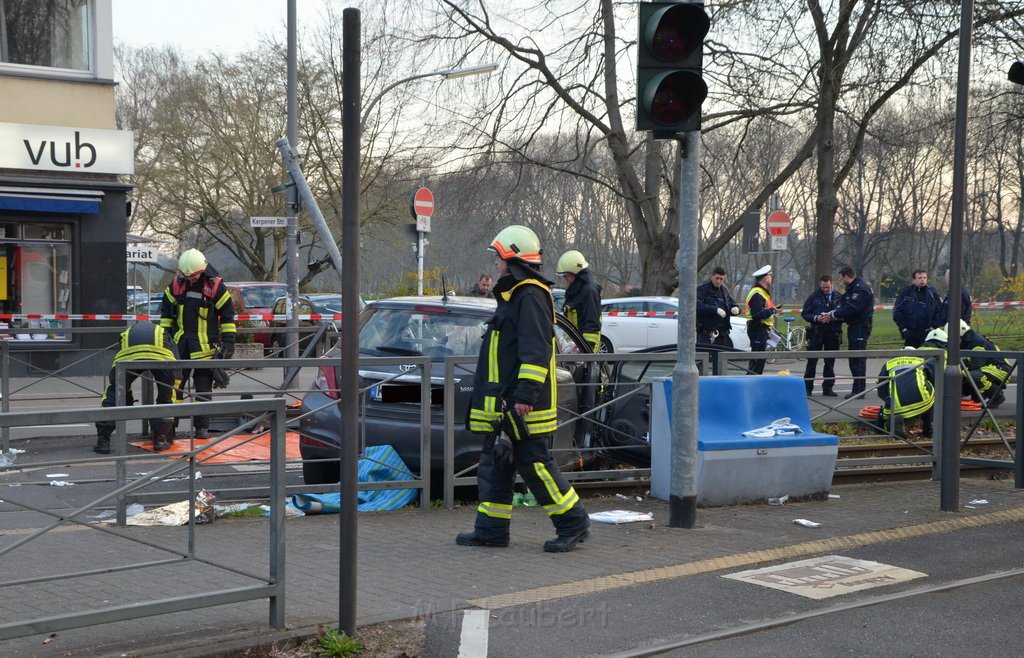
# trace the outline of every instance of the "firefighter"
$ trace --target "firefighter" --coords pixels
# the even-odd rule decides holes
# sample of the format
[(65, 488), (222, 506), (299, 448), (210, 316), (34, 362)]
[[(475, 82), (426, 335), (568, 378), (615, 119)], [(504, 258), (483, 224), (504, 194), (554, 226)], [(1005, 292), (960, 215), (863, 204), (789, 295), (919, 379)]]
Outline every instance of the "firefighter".
[[(199, 250), (192, 248), (180, 255), (178, 266), (178, 275), (166, 289), (162, 303), (160, 326), (172, 332), (181, 358), (192, 360), (230, 359), (234, 353), (236, 329), (232, 299), (222, 278)], [(183, 370), (182, 385), (193, 375), (195, 401), (211, 401), (215, 368), (205, 367)], [(207, 438), (209, 434), (209, 419), (205, 416), (194, 416), (193, 421), (194, 438)]]
[[(116, 354), (109, 375), (109, 380), (101, 401), (101, 407), (114, 407), (116, 403), (116, 363), (123, 361), (178, 361), (178, 353), (169, 333), (165, 329), (150, 322), (141, 322), (120, 333), (120, 349)], [(180, 371), (176, 369), (151, 369), (147, 371), (157, 384), (156, 403), (161, 404), (170, 404), (177, 401), (176, 391), (180, 385)], [(153, 451), (164, 451), (170, 448), (173, 440), (173, 418), (168, 417), (150, 421)], [(98, 440), (92, 451), (101, 454), (109, 454), (111, 436), (115, 428), (115, 421), (105, 420), (96, 422)], [(144, 371), (128, 370), (126, 374), (126, 402), (128, 406), (133, 405), (132, 382)]]
[(963, 381), (962, 392), (964, 396), (969, 396), (976, 402), (985, 401), (988, 408), (996, 408), (1005, 401), (1004, 389), (1012, 371), (1012, 363), (1007, 359), (984, 356), (972, 356), (971, 352), (984, 351), (999, 351), (998, 347), (983, 335), (976, 331), (965, 321), (961, 319), (959, 329), (960, 333)]
[[(780, 310), (773, 305), (770, 289), (772, 282), (772, 270), (770, 265), (766, 265), (753, 273), (755, 283), (746, 296), (747, 322), (747, 332), (752, 352), (764, 352), (767, 348), (768, 341), (775, 324), (775, 317)], [(754, 374), (762, 374), (765, 366), (766, 361), (762, 359), (750, 360), (750, 371)]]
[(496, 256), (497, 280), (493, 289), (497, 304), (495, 315), (488, 321), (480, 350), (467, 423), (471, 431), (487, 435), (480, 459), (478, 474), (479, 503), (473, 532), (459, 533), (455, 543), (464, 546), (508, 547), (514, 484), (517, 471), (554, 524), (558, 536), (544, 543), (545, 552), (568, 552), (588, 537), (590, 522), (584, 506), (549, 454), (549, 441), (557, 425), (557, 394), (555, 364), (554, 306), (549, 283), (540, 273), (542, 262), (539, 239), (531, 229), (514, 224), (500, 231), (488, 247)]
[(564, 253), (559, 259), (556, 266), (556, 274), (562, 277), (566, 285), (566, 291), (563, 311), (570, 321), (581, 333), (594, 352), (600, 351), (601, 335), (601, 288), (590, 279), (589, 265), (582, 253), (576, 250), (571, 250)]
[(882, 425), (902, 437), (902, 421), (921, 416), (923, 425), (923, 435), (931, 438), (933, 431), (932, 421), (935, 398), (934, 388), (935, 367), (932, 362), (917, 354), (914, 347), (905, 347), (907, 353), (890, 359), (884, 364), (879, 374), (879, 384), (878, 393), (883, 402), (879, 416)]

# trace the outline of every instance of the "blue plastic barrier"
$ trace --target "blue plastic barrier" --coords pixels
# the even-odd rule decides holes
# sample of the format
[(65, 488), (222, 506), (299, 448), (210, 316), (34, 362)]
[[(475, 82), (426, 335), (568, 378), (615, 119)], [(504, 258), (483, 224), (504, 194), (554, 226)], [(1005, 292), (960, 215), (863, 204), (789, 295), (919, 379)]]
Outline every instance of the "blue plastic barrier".
[[(699, 400), (697, 468), (697, 504), (709, 506), (757, 502), (780, 496), (823, 498), (828, 495), (838, 450), (838, 437), (812, 430), (803, 379), (799, 377), (766, 375), (737, 377), (699, 377)], [(667, 500), (670, 496), (672, 383), (670, 378), (659, 378), (653, 382), (651, 439), (652, 459), (652, 496)], [(804, 431), (796, 435), (755, 438), (743, 437), (744, 432), (764, 427), (778, 419), (787, 417)]]

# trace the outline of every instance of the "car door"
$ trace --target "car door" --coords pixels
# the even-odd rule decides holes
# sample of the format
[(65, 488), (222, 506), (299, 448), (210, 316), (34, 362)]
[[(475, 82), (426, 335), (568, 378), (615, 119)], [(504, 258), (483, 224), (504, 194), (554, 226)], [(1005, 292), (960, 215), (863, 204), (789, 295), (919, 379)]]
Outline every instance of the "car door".
[(646, 310), (651, 312), (660, 314), (646, 318), (647, 342), (644, 348), (670, 344), (678, 344), (678, 321), (675, 314), (678, 309), (678, 305), (667, 302), (657, 301), (647, 301)]
[(642, 300), (621, 300), (623, 301), (608, 302), (602, 305), (602, 312), (613, 312), (619, 314), (634, 312), (641, 314), (637, 316), (620, 315), (604, 316), (602, 320), (602, 332), (611, 343), (614, 351), (624, 352), (633, 351), (646, 347), (647, 339), (647, 319), (641, 315), (647, 310), (645, 304)]

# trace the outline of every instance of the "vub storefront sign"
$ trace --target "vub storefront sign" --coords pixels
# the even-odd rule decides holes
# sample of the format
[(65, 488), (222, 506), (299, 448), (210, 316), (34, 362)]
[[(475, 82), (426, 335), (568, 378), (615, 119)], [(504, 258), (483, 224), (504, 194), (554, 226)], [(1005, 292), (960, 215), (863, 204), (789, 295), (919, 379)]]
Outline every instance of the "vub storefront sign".
[(134, 174), (134, 150), (133, 133), (128, 131), (22, 124), (0, 123), (0, 168), (72, 172), (106, 173), (111, 174)]

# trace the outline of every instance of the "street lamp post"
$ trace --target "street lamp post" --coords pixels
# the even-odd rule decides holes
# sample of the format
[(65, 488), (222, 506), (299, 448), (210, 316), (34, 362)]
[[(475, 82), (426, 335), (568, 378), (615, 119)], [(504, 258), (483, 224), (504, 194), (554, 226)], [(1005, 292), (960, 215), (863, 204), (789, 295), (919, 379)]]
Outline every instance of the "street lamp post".
[(365, 105), (360, 123), (360, 134), (364, 132), (366, 123), (372, 111), (378, 103), (388, 92), (401, 85), (417, 80), (430, 77), (440, 77), (444, 80), (492, 73), (498, 69), (498, 65), (494, 63), (454, 69), (448, 69), (419, 74), (400, 79), (387, 85)]

